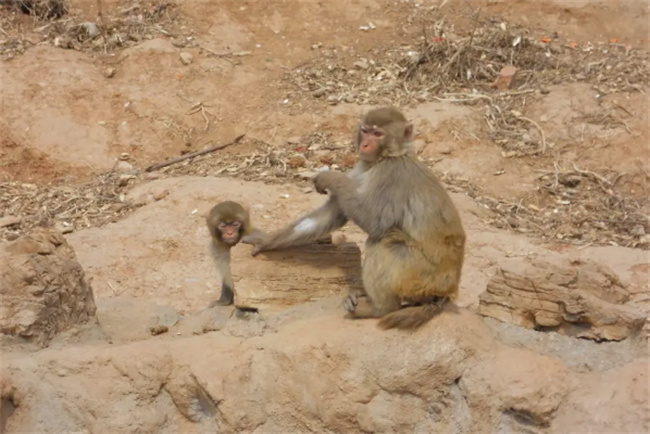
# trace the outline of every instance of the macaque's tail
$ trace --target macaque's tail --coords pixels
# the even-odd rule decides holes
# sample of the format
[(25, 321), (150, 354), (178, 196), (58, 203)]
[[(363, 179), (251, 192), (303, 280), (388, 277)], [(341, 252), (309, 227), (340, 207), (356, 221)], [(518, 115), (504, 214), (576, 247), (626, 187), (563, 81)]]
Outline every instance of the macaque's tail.
[(378, 327), (385, 329), (397, 328), (398, 329), (416, 329), (425, 324), (440, 312), (450, 301), (449, 297), (445, 297), (435, 302), (418, 306), (409, 306), (390, 313), (382, 317), (378, 323)]

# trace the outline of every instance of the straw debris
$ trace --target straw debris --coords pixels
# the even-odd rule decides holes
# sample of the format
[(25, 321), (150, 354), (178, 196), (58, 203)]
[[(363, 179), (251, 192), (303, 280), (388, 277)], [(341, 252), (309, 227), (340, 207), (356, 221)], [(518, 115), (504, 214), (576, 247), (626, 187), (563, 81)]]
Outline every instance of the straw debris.
[[(617, 43), (587, 44), (580, 47), (555, 35), (547, 39), (518, 24), (505, 22), (497, 17), (482, 17), (477, 12), (473, 18), (473, 27), (465, 34), (444, 19), (423, 13), (419, 20), (423, 28), (418, 42), (391, 49), (374, 49), (367, 52), (350, 55), (349, 50), (327, 49), (328, 56), (320, 55), (289, 72), (285, 78), (288, 98), (323, 99), (334, 105), (344, 102), (370, 105), (391, 104), (402, 106), (414, 103), (439, 100), (484, 107), (486, 124), (490, 138), (504, 149), (504, 155), (512, 157), (545, 153), (548, 146), (543, 129), (525, 113), (532, 101), (549, 92), (550, 86), (564, 83), (583, 82), (592, 84), (602, 95), (619, 92), (642, 92), (650, 76), (650, 58), (646, 51)], [(499, 89), (500, 71), (514, 67), (516, 71), (508, 89)], [(539, 133), (534, 136), (528, 133), (531, 128)]]
[[(96, 21), (85, 21), (76, 10), (71, 9), (61, 0), (20, 0), (15, 5), (11, 4), (0, 9), (0, 23), (5, 37), (0, 42), (0, 55), (4, 60), (8, 60), (22, 53), (27, 49), (45, 42), (64, 49), (72, 49), (80, 51), (93, 51), (106, 53), (121, 48), (130, 47), (140, 42), (160, 35), (177, 36), (182, 23), (176, 9), (176, 3), (164, 0), (136, 0), (107, 14), (101, 12), (101, 0), (97, 1), (100, 11)], [(29, 4), (35, 19), (33, 26), (25, 26), (18, 15), (24, 12), (24, 4)], [(61, 14), (45, 11), (46, 6), (52, 8), (56, 3), (66, 12)]]

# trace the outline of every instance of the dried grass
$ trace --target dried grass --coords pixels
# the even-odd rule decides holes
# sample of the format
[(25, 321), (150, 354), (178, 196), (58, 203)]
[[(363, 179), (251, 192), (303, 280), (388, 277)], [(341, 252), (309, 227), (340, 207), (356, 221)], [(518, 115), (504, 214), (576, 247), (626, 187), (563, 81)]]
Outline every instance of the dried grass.
[[(176, 11), (176, 3), (168, 0), (133, 0), (129, 5), (117, 9), (109, 14), (102, 13), (93, 21), (83, 20), (78, 11), (66, 9), (66, 15), (54, 16), (41, 13), (33, 15), (35, 20), (28, 26), (20, 17), (21, 9), (6, 7), (0, 10), (0, 24), (5, 37), (0, 44), (0, 55), (5, 60), (9, 60), (32, 46), (48, 43), (60, 48), (87, 51), (109, 52), (119, 48), (125, 48), (159, 35), (175, 36), (181, 24), (179, 16)], [(47, 2), (60, 0), (43, 0)], [(101, 7), (101, 0), (97, 3)]]
[(4, 3), (22, 13), (31, 15), (40, 20), (53, 19), (60, 18), (69, 12), (69, 7), (67, 0), (11, 0), (9, 1), (5, 1)]
[(91, 182), (76, 187), (60, 186), (39, 186), (32, 184), (13, 182), (0, 183), (0, 207), (3, 211), (4, 216), (15, 216), (21, 218), (19, 223), (0, 228), (2, 238), (11, 240), (37, 226), (54, 227), (65, 233), (81, 229), (100, 226), (118, 219), (129, 212), (133, 207), (125, 201), (124, 194), (128, 179), (115, 173), (101, 175)]
[[(600, 94), (641, 91), (649, 83), (648, 53), (617, 44), (588, 45), (578, 48), (554, 40), (549, 43), (541, 42), (539, 36), (521, 26), (475, 15), (470, 33), (461, 35), (444, 19), (425, 16), (421, 17), (422, 35), (418, 43), (388, 50), (377, 49), (351, 59), (333, 50), (330, 57), (319, 55), (289, 73), (285, 81), (291, 99), (326, 99), (331, 105), (341, 102), (404, 105), (419, 102), (439, 100), (484, 106), (486, 125), (493, 141), (500, 144), (508, 157), (543, 153), (547, 146), (543, 129), (525, 114), (531, 100), (545, 93), (551, 85), (570, 82), (589, 82)], [(113, 172), (101, 175), (93, 182), (76, 187), (45, 187), (11, 182), (0, 184), (0, 202), (5, 216), (20, 216), (23, 221), (0, 229), (1, 237), (11, 239), (37, 225), (53, 225), (66, 232), (105, 224), (120, 218), (138, 206), (126, 200), (125, 194), (132, 185), (156, 178), (185, 175), (224, 176), (274, 183), (292, 182), (311, 188), (310, 178), (324, 166), (345, 170), (354, 164), (355, 158), (350, 152), (350, 142), (337, 142), (332, 135), (316, 133), (280, 149), (248, 137), (241, 142), (256, 147), (254, 152), (244, 155), (222, 151), (193, 158), (152, 173), (117, 174)], [(437, 173), (450, 190), (468, 194), (489, 211), (489, 224), (556, 242), (580, 245), (618, 245), (650, 249), (649, 201), (639, 202), (625, 196), (617, 186), (619, 174), (556, 166), (554, 170), (540, 175), (535, 192), (511, 201), (490, 197), (468, 181)], [(174, 11), (174, 2), (138, 1), (103, 18), (95, 35), (88, 32), (92, 27), (71, 15), (42, 24), (28, 31), (14, 23), (11, 13), (4, 11), (0, 17), (6, 38), (0, 41), (0, 51), (5, 58), (13, 56), (30, 45), (45, 42), (66, 48), (106, 51), (130, 45), (157, 34), (169, 34), (179, 20)], [(590, 114), (584, 121), (610, 128), (626, 125), (624, 118), (614, 110), (604, 107), (601, 112)], [(519, 70), (513, 87), (505, 92), (491, 87), (504, 65), (515, 65)], [(424, 161), (433, 168), (433, 161)]]
[[(542, 128), (526, 116), (526, 110), (534, 98), (546, 93), (552, 84), (583, 82), (592, 84), (600, 94), (641, 91), (650, 78), (650, 57), (647, 52), (617, 43), (577, 46), (555, 39), (542, 43), (541, 36), (518, 24), (505, 22), (497, 18), (473, 17), (473, 27), (467, 35), (459, 35), (454, 26), (437, 16), (422, 14), (422, 35), (418, 44), (386, 50), (378, 49), (352, 57), (335, 49), (328, 51), (329, 57), (319, 55), (286, 75), (287, 97), (324, 99), (332, 105), (342, 102), (373, 105), (386, 104), (404, 105), (437, 100), (484, 106), (486, 111), (485, 119), (492, 140), (502, 146), (506, 156), (522, 156), (546, 152), (546, 144)], [(502, 68), (509, 65), (515, 66), (518, 72), (509, 91), (500, 91), (493, 86)]]
[(535, 192), (524, 195), (514, 202), (482, 195), (475, 186), (465, 186), (473, 198), (492, 213), (488, 223), (496, 227), (530, 235), (549, 241), (583, 246), (590, 245), (616, 245), (634, 248), (650, 249), (650, 222), (648, 215), (650, 208), (650, 201), (639, 201), (623, 195), (617, 190), (616, 184), (621, 175), (614, 172), (602, 173), (582, 170), (575, 166), (571, 169), (564, 169), (557, 166), (554, 171), (545, 173), (538, 178)]
[(215, 152), (186, 160), (151, 173), (135, 169), (130, 173), (120, 173), (115, 171), (97, 176), (95, 180), (78, 186), (40, 186), (33, 184), (14, 182), (0, 182), (0, 207), (5, 217), (20, 217), (15, 223), (3, 227), (0, 218), (0, 238), (12, 240), (38, 226), (54, 227), (66, 233), (92, 227), (99, 227), (118, 220), (143, 204), (129, 201), (126, 194), (133, 186), (159, 178), (188, 175), (199, 176), (224, 176), (273, 184), (292, 182), (307, 187), (312, 185), (310, 179), (325, 165), (344, 170), (356, 163), (353, 153), (340, 151), (349, 146), (330, 142), (331, 135), (313, 134), (300, 139), (300, 143), (279, 149), (259, 140), (246, 137), (240, 141), (245, 146), (255, 146), (255, 151), (246, 155)]
[[(272, 184), (285, 184), (289, 182), (305, 187), (305, 191), (311, 191), (311, 178), (326, 166), (344, 171), (355, 165), (356, 157), (350, 150), (351, 143), (336, 142), (332, 135), (319, 133), (307, 136), (286, 147), (278, 148), (256, 139), (244, 138), (241, 143), (246, 146), (254, 145), (255, 151), (248, 154), (229, 154), (213, 153), (187, 160), (152, 173), (139, 172), (131, 174), (111, 173), (99, 176), (94, 182), (77, 187), (45, 187), (11, 182), (0, 184), (0, 205), (7, 215), (22, 216), (21, 224), (0, 228), (0, 237), (12, 239), (36, 226), (43, 225), (53, 226), (65, 232), (100, 226), (119, 219), (141, 205), (129, 202), (124, 194), (134, 185), (157, 178), (189, 175), (198, 176), (222, 176)], [(650, 209), (650, 201), (640, 202), (624, 196), (617, 190), (618, 174), (587, 171), (574, 167), (569, 170), (556, 167), (554, 171), (539, 176), (535, 192), (511, 201), (490, 197), (470, 181), (449, 176), (437, 170), (432, 159), (424, 159), (425, 164), (432, 168), (451, 191), (467, 194), (489, 211), (488, 223), (497, 227), (555, 242), (577, 245), (617, 245), (646, 249), (650, 249), (650, 225), (647, 214)]]

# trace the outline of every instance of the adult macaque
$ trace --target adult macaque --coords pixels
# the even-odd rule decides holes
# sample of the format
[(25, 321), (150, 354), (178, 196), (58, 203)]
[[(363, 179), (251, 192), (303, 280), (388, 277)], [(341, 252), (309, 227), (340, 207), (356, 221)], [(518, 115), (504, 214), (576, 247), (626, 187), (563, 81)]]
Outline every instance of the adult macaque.
[(231, 261), (230, 249), (234, 246), (239, 243), (242, 238), (245, 234), (255, 234), (257, 231), (251, 226), (249, 213), (239, 203), (231, 201), (224, 201), (214, 206), (210, 211), (206, 219), (207, 226), (211, 236), (211, 253), (216, 266), (222, 277), (222, 285), (220, 298), (212, 304), (225, 306), (234, 304), (234, 285), (231, 274), (230, 260)]
[(258, 233), (244, 238), (243, 242), (255, 245), (253, 253), (311, 242), (342, 226), (350, 219), (368, 234), (363, 263), (363, 281), (367, 297), (347, 296), (344, 305), (353, 318), (381, 318), (378, 324), (381, 328), (417, 328), (433, 317), (445, 303), (456, 298), (464, 259), (465, 235), (459, 215), (451, 199), (433, 173), (414, 156), (410, 144), (413, 128), (399, 111), (391, 106), (368, 111), (360, 124), (356, 140), (360, 161), (349, 174), (328, 171), (319, 173), (314, 179), (315, 188), (320, 193), (329, 192), (329, 199), (324, 205), (271, 235)]

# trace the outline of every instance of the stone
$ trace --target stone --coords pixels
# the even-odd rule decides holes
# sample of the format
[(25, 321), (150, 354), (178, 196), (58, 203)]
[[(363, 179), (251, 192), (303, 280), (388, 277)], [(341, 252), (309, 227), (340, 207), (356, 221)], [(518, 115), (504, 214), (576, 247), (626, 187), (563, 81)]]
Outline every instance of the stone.
[(116, 163), (115, 167), (115, 171), (123, 173), (133, 171), (134, 167), (134, 166), (126, 161), (120, 160)]
[(523, 260), (498, 269), (495, 274), (488, 283), (486, 291), (479, 296), (479, 314), (533, 329), (541, 327), (571, 336), (596, 340), (623, 340), (641, 329), (646, 319), (645, 315), (634, 307), (625, 304), (632, 292), (607, 268), (587, 262), (578, 262), (562, 266), (543, 261)]
[(362, 61), (358, 61), (353, 64), (356, 68), (363, 70), (367, 70), (369, 67), (369, 66), (368, 62)]
[(296, 168), (303, 167), (307, 164), (307, 159), (302, 155), (295, 155), (290, 157), (287, 161), (287, 165), (291, 168), (295, 169)]
[(95, 317), (96, 309), (92, 287), (85, 277), (84, 271), (77, 259), (74, 251), (60, 232), (39, 228), (32, 233), (4, 246), (0, 250), (0, 258), (2, 263), (0, 293), (2, 297), (2, 305), (0, 309), (0, 333), (19, 338), (44, 346), (48, 344), (56, 335), (77, 325), (84, 324)]
[(157, 187), (153, 189), (152, 190), (152, 195), (154, 200), (157, 201), (161, 200), (169, 195), (169, 190), (165, 188), (161, 187)]
[(8, 216), (1, 217), (0, 220), (0, 228), (8, 227), (9, 226), (18, 225), (22, 222), (22, 218), (18, 216), (6, 215)]
[(308, 171), (303, 171), (298, 173), (297, 176), (301, 178), (306, 180), (310, 180), (314, 178), (318, 173), (318, 172), (307, 170)]
[(511, 65), (507, 65), (501, 69), (499, 75), (495, 81), (492, 86), (498, 89), (503, 91), (507, 90), (511, 88), (517, 72), (517, 68)]
[(193, 57), (191, 53), (187, 52), (181, 52), (180, 54), (180, 58), (181, 62), (185, 65), (188, 65), (192, 63), (193, 61)]
[(109, 67), (105, 69), (103, 73), (106, 78), (113, 78), (116, 72), (116, 68), (110, 67)]

